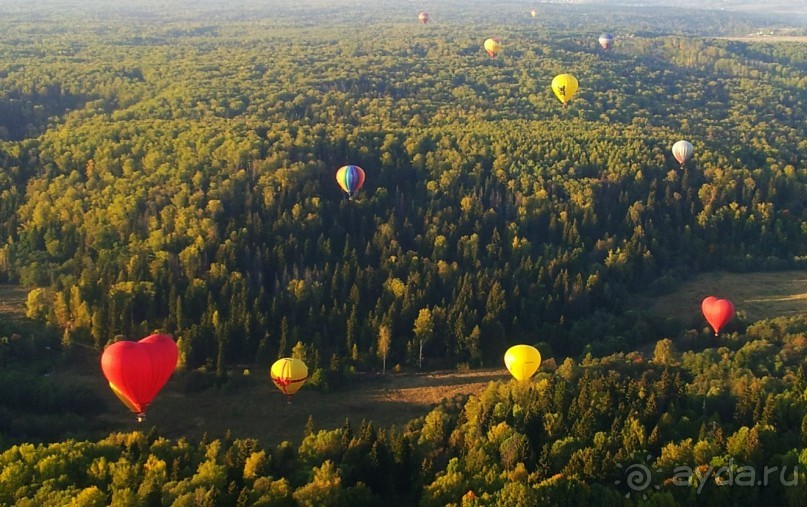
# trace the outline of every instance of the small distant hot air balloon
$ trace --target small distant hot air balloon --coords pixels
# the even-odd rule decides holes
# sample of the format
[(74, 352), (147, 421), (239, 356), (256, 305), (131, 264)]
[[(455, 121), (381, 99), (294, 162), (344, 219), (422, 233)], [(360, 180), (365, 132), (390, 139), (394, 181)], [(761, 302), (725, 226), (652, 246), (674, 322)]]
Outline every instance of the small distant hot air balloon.
[(702, 311), (704, 316), (713, 329), (716, 337), (720, 329), (731, 320), (734, 314), (734, 306), (732, 302), (726, 299), (717, 298), (713, 296), (708, 296), (702, 302)]
[(278, 360), (271, 366), (270, 373), (270, 377), (278, 389), (287, 396), (287, 401), (291, 403), (291, 397), (301, 388), (308, 378), (308, 369), (304, 362), (298, 359), (286, 357)]
[(536, 348), (529, 345), (514, 345), (508, 349), (504, 356), (504, 361), (505, 365), (515, 379), (521, 381), (529, 379), (538, 369), (541, 363), (541, 354)]
[(347, 193), (349, 199), (361, 188), (365, 180), (365, 173), (363, 169), (355, 165), (347, 165), (338, 169), (336, 173), (336, 180), (341, 188)]
[(532, 9), (530, 12), (531, 15), (534, 19), (537, 15), (537, 11), (536, 9)]
[(503, 47), (499, 38), (494, 37), (492, 38), (488, 38), (484, 43), (484, 48), (487, 52), (491, 58), (495, 58), (497, 54), (502, 51)]
[(560, 101), (565, 105), (574, 95), (578, 89), (578, 81), (572, 74), (560, 74), (554, 78), (551, 84), (552, 90)]
[(429, 17), (428, 13), (424, 12), (420, 12), (418, 16), (418, 18), (421, 24), (427, 24), (429, 20)]
[(138, 341), (122, 341), (116, 342), (106, 348), (101, 356), (101, 368), (112, 390), (125, 406), (135, 413), (139, 422), (145, 421), (147, 407), (162, 388), (176, 368), (178, 357), (178, 348), (172, 337), (164, 334), (153, 334)]
[(680, 140), (673, 144), (671, 151), (673, 155), (682, 167), (685, 163), (691, 159), (694, 154), (694, 150), (693, 145), (689, 142), (684, 140)]
[(614, 41), (614, 36), (610, 33), (604, 33), (599, 36), (598, 42), (605, 51), (609, 50), (612, 46)]

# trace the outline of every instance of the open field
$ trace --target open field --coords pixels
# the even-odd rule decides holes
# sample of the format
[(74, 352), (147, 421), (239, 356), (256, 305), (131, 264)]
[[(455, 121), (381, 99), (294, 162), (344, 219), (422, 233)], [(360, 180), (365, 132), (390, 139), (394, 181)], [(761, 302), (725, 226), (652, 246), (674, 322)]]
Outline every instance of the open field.
[(19, 321), (25, 318), (27, 297), (29, 290), (20, 286), (14, 285), (7, 285), (0, 284), (0, 318), (11, 321)]
[[(324, 393), (303, 387), (290, 404), (270, 381), (266, 372), (253, 372), (254, 377), (235, 388), (210, 389), (197, 393), (185, 395), (170, 381), (166, 388), (155, 400), (142, 427), (146, 429), (155, 426), (160, 434), (167, 437), (197, 439), (205, 433), (211, 438), (220, 438), (229, 430), (234, 438), (257, 438), (264, 446), (277, 444), (285, 440), (299, 445), (309, 415), (313, 417), (316, 430), (342, 427), (347, 418), (356, 430), (363, 420), (372, 421), (377, 427), (386, 428), (394, 425), (401, 429), (408, 421), (424, 415), (441, 400), (460, 394), (481, 393), (491, 381), (509, 379), (509, 374), (503, 368), (462, 372), (434, 372), (418, 374), (375, 375), (368, 379), (356, 381), (352, 386), (330, 393)], [(97, 383), (110, 408), (107, 422), (123, 431), (139, 429), (134, 415), (128, 412), (113, 395), (101, 378)]]
[(783, 271), (781, 272), (747, 273), (732, 273), (718, 272), (701, 274), (681, 284), (673, 293), (654, 298), (640, 298), (635, 304), (655, 315), (663, 315), (678, 319), (685, 323), (702, 320), (701, 313), (701, 302), (707, 295), (731, 300), (734, 304), (738, 317), (750, 322), (780, 316), (807, 315), (807, 271)]
[[(191, 393), (184, 393), (183, 387), (187, 373), (176, 373), (149, 408), (147, 421), (141, 425), (111, 392), (100, 370), (100, 354), (90, 348), (79, 347), (74, 350), (66, 367), (48, 373), (63, 384), (82, 385), (95, 391), (106, 403), (108, 410), (97, 422), (104, 435), (109, 431), (149, 430), (153, 425), (162, 436), (177, 438), (199, 439), (206, 432), (210, 438), (222, 438), (229, 430), (235, 438), (258, 438), (264, 446), (287, 440), (298, 444), (309, 415), (313, 416), (316, 429), (331, 429), (341, 427), (348, 418), (357, 429), (363, 420), (372, 420), (378, 427), (403, 426), (411, 420), (424, 415), (441, 400), (460, 394), (481, 393), (491, 381), (511, 379), (505, 368), (461, 372), (451, 371), (417, 373), (357, 375), (352, 385), (327, 393), (304, 387), (289, 404), (268, 378), (268, 369), (253, 369), (251, 375), (244, 377), (242, 372), (232, 374), (231, 384), (220, 389), (213, 387)], [(25, 316), (25, 306), (28, 290), (18, 286), (0, 285), (0, 318), (20, 323), (31, 322)]]
[[(410, 420), (424, 415), (441, 400), (460, 394), (479, 394), (491, 381), (508, 380), (511, 376), (502, 368), (462, 372), (452, 371), (406, 374), (370, 375), (347, 388), (331, 393), (325, 393), (303, 388), (290, 404), (272, 384), (265, 371), (255, 371), (239, 388), (209, 389), (199, 393), (184, 395), (170, 382), (165, 391), (159, 395), (149, 413), (148, 427), (155, 425), (165, 436), (193, 438), (207, 432), (211, 438), (223, 435), (229, 429), (234, 437), (255, 437), (265, 445), (284, 441), (299, 442), (308, 417), (312, 414), (316, 429), (331, 429), (341, 427), (347, 417), (356, 428), (364, 419), (373, 421), (378, 427), (403, 426)], [(706, 273), (682, 283), (674, 293), (642, 301), (651, 312), (673, 316), (685, 323), (701, 321), (700, 304), (704, 297), (712, 295), (733, 300), (739, 316), (748, 321), (807, 313), (807, 271), (788, 271), (763, 273)], [(138, 427), (134, 417), (123, 409), (101, 379), (98, 383), (114, 414), (110, 414), (112, 424), (128, 430)]]
[[(220, 388), (211, 387), (198, 392), (186, 393), (183, 387), (187, 373), (178, 373), (157, 397), (148, 413), (148, 420), (141, 426), (113, 395), (100, 371), (98, 353), (87, 348), (74, 351), (71, 362), (65, 370), (52, 372), (61, 382), (82, 384), (96, 391), (105, 401), (109, 408), (99, 422), (105, 430), (128, 431), (156, 427), (159, 434), (167, 437), (197, 439), (207, 432), (209, 438), (222, 438), (229, 430), (234, 438), (257, 438), (265, 447), (286, 440), (299, 444), (309, 414), (313, 417), (316, 430), (340, 428), (348, 418), (355, 429), (364, 420), (372, 420), (377, 427), (403, 426), (411, 420), (424, 415), (441, 400), (460, 394), (479, 394), (493, 381), (506, 381), (511, 378), (504, 367), (480, 370), (419, 373), (358, 375), (352, 385), (330, 393), (304, 387), (289, 404), (270, 381), (266, 369), (253, 369), (252, 374), (234, 373), (230, 385)], [(763, 273), (709, 273), (699, 275), (681, 284), (673, 293), (653, 298), (634, 298), (635, 306), (655, 315), (672, 317), (687, 325), (697, 325), (702, 322), (700, 303), (709, 294), (734, 301), (739, 317), (749, 322), (778, 316), (807, 315), (807, 271), (788, 271)], [(24, 319), (25, 290), (3, 286), (0, 290), (0, 317)]]

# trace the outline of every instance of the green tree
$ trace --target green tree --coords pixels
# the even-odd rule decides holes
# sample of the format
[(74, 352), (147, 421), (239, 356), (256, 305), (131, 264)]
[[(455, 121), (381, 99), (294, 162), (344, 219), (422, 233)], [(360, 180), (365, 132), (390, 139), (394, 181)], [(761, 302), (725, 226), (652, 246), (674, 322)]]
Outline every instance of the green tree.
[(382, 374), (385, 374), (386, 370), (386, 361), (390, 351), (392, 336), (390, 327), (386, 325), (381, 325), (378, 330), (378, 340), (377, 349), (379, 357), (382, 359)]
[(313, 467), (313, 479), (307, 484), (295, 490), (292, 495), (294, 499), (299, 505), (309, 507), (331, 506), (335, 507), (339, 506), (348, 505), (345, 500), (345, 493), (339, 472), (332, 461), (327, 460), (319, 467)]
[(428, 308), (421, 308), (415, 320), (413, 330), (414, 336), (418, 343), (418, 367), (422, 369), (423, 351), (424, 344), (428, 342), (433, 337), (434, 329), (434, 322), (431, 310)]

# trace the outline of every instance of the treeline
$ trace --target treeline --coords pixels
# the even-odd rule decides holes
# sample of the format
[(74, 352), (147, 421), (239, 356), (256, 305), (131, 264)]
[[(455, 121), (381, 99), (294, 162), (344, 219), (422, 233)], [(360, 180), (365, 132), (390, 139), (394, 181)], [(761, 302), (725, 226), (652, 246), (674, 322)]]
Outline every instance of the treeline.
[[(587, 345), (605, 354), (648, 340), (647, 328), (620, 313), (632, 290), (665, 290), (689, 273), (718, 268), (752, 270), (803, 267), (807, 244), (805, 107), (804, 46), (752, 44), (705, 39), (623, 37), (609, 54), (597, 50), (595, 36), (516, 26), (511, 29), (504, 53), (494, 61), (482, 52), (478, 27), (435, 26), (413, 33), (412, 27), (393, 25), (344, 37), (342, 27), (285, 28), (244, 21), (175, 35), (172, 26), (152, 28), (152, 40), (126, 28), (43, 39), (4, 34), (3, 55), (16, 63), (1, 75), (4, 108), (28, 100), (13, 118), (3, 118), (8, 138), (0, 147), (0, 233), (0, 277), (31, 288), (27, 313), (58, 328), (65, 348), (79, 342), (100, 349), (117, 334), (136, 339), (158, 328), (178, 336), (184, 367), (226, 370), (232, 364), (267, 363), (300, 343), (312, 368), (379, 368), (379, 329), (390, 329), (389, 364), (421, 364), (421, 348), (426, 367), (499, 364), (502, 350), (516, 342), (546, 342), (557, 356), (581, 354)], [(364, 167), (368, 180), (356, 199), (347, 202), (334, 182), (334, 170), (349, 162)], [(576, 74), (583, 88), (569, 107), (562, 108), (548, 89), (552, 76), (564, 70)], [(668, 149), (680, 137), (694, 142), (696, 159), (680, 169)], [(617, 318), (610, 331), (598, 322)]]
[[(114, 433), (99, 441), (72, 440), (46, 445), (16, 444), (0, 455), (0, 503), (7, 505), (110, 505), (391, 506), (573, 505), (802, 506), (807, 500), (807, 364), (805, 360), (807, 320), (798, 316), (758, 322), (742, 334), (684, 342), (658, 341), (651, 358), (635, 353), (567, 361), (527, 382), (494, 382), (479, 396), (446, 400), (425, 416), (401, 428), (377, 428), (370, 422), (323, 431), (311, 419), (301, 433), (299, 446), (286, 441), (269, 449), (254, 439), (169, 440), (155, 432)], [(677, 345), (693, 348), (681, 353)]]

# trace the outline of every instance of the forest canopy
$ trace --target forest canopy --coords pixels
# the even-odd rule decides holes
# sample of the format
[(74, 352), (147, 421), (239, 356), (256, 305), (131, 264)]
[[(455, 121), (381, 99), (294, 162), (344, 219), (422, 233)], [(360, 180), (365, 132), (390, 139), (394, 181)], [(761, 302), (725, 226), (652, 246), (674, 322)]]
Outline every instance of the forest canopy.
[[(521, 3), (504, 3), (498, 10), (458, 1), (435, 6), (426, 25), (408, 3), (298, 3), (273, 10), (252, 1), (226, 11), (209, 2), (135, 3), (121, 12), (46, 1), (29, 10), (9, 5), (0, 17), (0, 281), (27, 289), (27, 316), (43, 325), (37, 333), (0, 342), (0, 361), (17, 369), (34, 355), (27, 339), (67, 354), (79, 346), (99, 354), (110, 342), (161, 331), (177, 337), (182, 371), (215, 374), (218, 386), (243, 365), (264, 367), (289, 354), (308, 363), (314, 387), (336, 388), (345, 375), (359, 371), (501, 366), (503, 352), (514, 343), (532, 343), (556, 363), (530, 384), (495, 383), (482, 396), (447, 401), (406, 428), (309, 429), (299, 447), (288, 443), (269, 450), (253, 440), (170, 441), (151, 433), (114, 434), (100, 441), (58, 441), (58, 425), (30, 438), (53, 443), (15, 445), (28, 428), (10, 419), (22, 407), (50, 414), (69, 412), (73, 393), (27, 399), (20, 389), (0, 405), (0, 433), (9, 436), (0, 483), (0, 502), (40, 505), (76, 497), (93, 506), (139, 498), (156, 505), (319, 505), (327, 497), (336, 505), (512, 505), (576, 494), (577, 504), (620, 504), (626, 495), (623, 468), (648, 451), (665, 474), (676, 465), (806, 466), (804, 319), (749, 322), (739, 315), (715, 344), (699, 315), (684, 323), (652, 318), (627, 305), (636, 293), (661, 294), (698, 272), (804, 269), (807, 262), (807, 44), (764, 39), (738, 40), (732, 36), (787, 28), (780, 18), (739, 13), (543, 4), (534, 18)], [(334, 176), (347, 163), (362, 167), (367, 179), (352, 199), (346, 199)], [(549, 85), (561, 72), (576, 76), (580, 90), (564, 107)], [(753, 489), (777, 504), (804, 505), (804, 488)], [(696, 505), (692, 490), (660, 483), (655, 502)], [(717, 490), (696, 500), (714, 506), (760, 498)], [(1, 385), (50, 386), (44, 378), (9, 370)], [(670, 150), (679, 139), (693, 144), (693, 159), (680, 165)], [(501, 38), (502, 51), (491, 59), (482, 45), (492, 35)], [(614, 46), (605, 52), (597, 41), (604, 28), (614, 33)], [(98, 406), (85, 401), (79, 411), (91, 415)]]
[[(2, 184), (0, 276), (30, 288), (28, 312), (61, 329), (66, 345), (74, 341), (100, 348), (116, 335), (140, 337), (157, 328), (178, 336), (187, 368), (266, 361), (289, 353), (297, 341), (312, 347), (315, 366), (326, 366), (332, 358), (374, 365), (377, 331), (382, 324), (392, 329), (391, 362), (412, 364), (422, 339), (427, 363), (497, 365), (504, 349), (512, 343), (545, 341), (560, 355), (581, 353), (585, 344), (607, 339), (601, 335), (577, 336), (573, 326), (599, 310), (619, 313), (630, 292), (701, 269), (760, 270), (803, 266), (805, 255), (805, 54), (804, 45), (751, 43), (672, 35), (653, 37), (617, 32), (617, 45), (605, 54), (597, 44), (597, 33), (555, 28), (550, 15), (533, 24), (525, 20), (497, 31), (504, 39), (504, 54), (492, 60), (480, 49), (485, 25), (377, 23), (344, 36), (347, 25), (286, 26), (269, 20), (211, 23), (164, 21), (123, 28), (98, 19), (65, 31), (56, 19), (42, 24), (57, 37), (4, 29), (2, 91)], [(357, 199), (346, 203), (333, 179), (337, 167), (350, 163), (364, 167), (368, 178)], [(560, 71), (574, 74), (582, 87), (568, 107), (560, 107), (548, 84)], [(671, 157), (670, 145), (684, 137), (694, 144), (695, 158), (681, 168)], [(428, 310), (437, 339), (413, 335), (414, 322), (422, 310)]]

